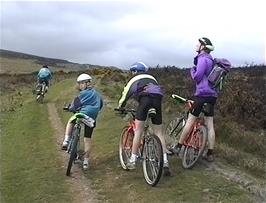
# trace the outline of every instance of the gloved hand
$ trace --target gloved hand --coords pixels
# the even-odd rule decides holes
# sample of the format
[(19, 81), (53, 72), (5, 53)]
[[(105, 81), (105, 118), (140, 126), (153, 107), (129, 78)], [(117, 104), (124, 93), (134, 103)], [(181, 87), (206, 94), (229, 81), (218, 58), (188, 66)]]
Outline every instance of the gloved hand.
[(65, 106), (64, 105), (63, 110), (64, 110), (68, 111), (70, 107), (71, 104), (69, 104)]
[(193, 74), (196, 72), (197, 68), (198, 67), (194, 66), (190, 69), (190, 73)]
[(125, 108), (122, 107), (118, 107), (114, 109), (116, 111), (116, 115), (121, 116), (119, 117), (124, 117), (126, 115), (125, 112)]

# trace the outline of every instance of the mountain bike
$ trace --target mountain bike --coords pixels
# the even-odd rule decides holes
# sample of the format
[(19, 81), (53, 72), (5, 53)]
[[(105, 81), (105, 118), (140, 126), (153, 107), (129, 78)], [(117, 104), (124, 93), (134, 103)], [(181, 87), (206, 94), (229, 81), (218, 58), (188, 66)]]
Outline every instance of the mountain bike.
[(36, 101), (39, 103), (43, 103), (44, 96), (46, 92), (46, 84), (43, 80), (42, 82), (38, 84), (35, 91), (37, 95), (36, 97)]
[[(139, 147), (139, 158), (142, 162), (142, 166), (143, 170), (144, 178), (147, 184), (151, 186), (156, 186), (160, 179), (162, 174), (163, 166), (163, 151), (161, 142), (159, 138), (154, 134), (149, 126), (150, 118), (156, 114), (155, 108), (149, 110), (148, 116), (145, 122), (144, 132), (141, 139), (141, 143)], [(120, 138), (119, 147), (119, 155), (120, 163), (123, 169), (128, 170), (127, 165), (129, 161), (131, 155), (134, 135), (135, 123), (135, 115), (136, 111), (133, 109), (114, 109), (123, 115), (129, 114), (130, 116), (129, 122), (122, 130)]]
[[(71, 118), (71, 120), (75, 122), (74, 125), (67, 150), (67, 154), (68, 152), (70, 155), (67, 168), (66, 175), (70, 177), (72, 165), (78, 160), (80, 160), (82, 161), (84, 153), (84, 150), (81, 149), (80, 135), (82, 124), (86, 125), (90, 127), (93, 127), (95, 122), (94, 119), (90, 118), (90, 117), (83, 113), (77, 112)], [(63, 108), (65, 111), (69, 111), (69, 107), (65, 107)]]
[[(208, 137), (207, 132), (208, 132), (207, 128), (204, 123), (203, 113), (207, 111), (207, 105), (205, 102), (202, 112), (196, 120), (189, 134), (184, 142), (184, 149), (182, 157), (182, 166), (185, 168), (192, 168), (196, 163), (203, 153), (204, 152)], [(177, 143), (187, 120), (189, 112), (194, 108), (193, 105), (194, 101), (186, 99), (176, 94), (172, 94), (172, 98), (179, 103), (185, 104), (187, 110), (181, 117), (177, 117), (171, 121), (166, 128), (167, 144), (168, 149), (174, 147)]]

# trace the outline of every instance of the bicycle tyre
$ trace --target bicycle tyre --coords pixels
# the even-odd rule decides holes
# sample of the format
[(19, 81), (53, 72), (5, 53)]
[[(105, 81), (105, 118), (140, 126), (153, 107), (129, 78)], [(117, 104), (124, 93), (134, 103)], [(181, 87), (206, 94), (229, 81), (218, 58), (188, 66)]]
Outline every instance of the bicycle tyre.
[(42, 104), (43, 102), (44, 96), (42, 95), (37, 95), (37, 99), (36, 97), (37, 102)]
[(119, 157), (120, 163), (123, 169), (128, 170), (127, 166), (126, 166), (129, 160), (131, 155), (133, 142), (134, 132), (132, 131), (128, 131), (129, 126), (127, 126), (123, 128), (120, 138), (119, 147)]
[(70, 176), (72, 166), (77, 156), (77, 147), (79, 139), (79, 130), (75, 128), (74, 131), (74, 132), (72, 136), (74, 136), (73, 139), (72, 146), (71, 144), (70, 151), (70, 155), (68, 164), (66, 174), (68, 176)]
[(165, 131), (166, 139), (166, 145), (168, 149), (173, 148), (177, 143), (179, 139), (183, 128), (185, 124), (185, 119), (182, 117), (177, 117), (175, 118), (169, 122), (167, 126)]
[(197, 140), (194, 139), (193, 142), (195, 143), (191, 143), (195, 146), (185, 146), (184, 154), (183, 155), (182, 164), (183, 168), (187, 169), (191, 169), (196, 163), (201, 156), (204, 151), (206, 145), (207, 139), (207, 130), (206, 126), (202, 125), (196, 129), (195, 133), (197, 133)]
[(46, 85), (47, 84), (44, 83), (40, 84), (40, 93), (41, 94), (37, 95), (37, 102), (41, 103), (42, 105), (43, 103), (44, 98), (45, 94), (45, 91)]
[(151, 186), (156, 186), (158, 183), (162, 175), (163, 165), (163, 151), (161, 142), (159, 138), (155, 134), (151, 134), (145, 138), (143, 149), (143, 163), (142, 161), (144, 178), (147, 184)]

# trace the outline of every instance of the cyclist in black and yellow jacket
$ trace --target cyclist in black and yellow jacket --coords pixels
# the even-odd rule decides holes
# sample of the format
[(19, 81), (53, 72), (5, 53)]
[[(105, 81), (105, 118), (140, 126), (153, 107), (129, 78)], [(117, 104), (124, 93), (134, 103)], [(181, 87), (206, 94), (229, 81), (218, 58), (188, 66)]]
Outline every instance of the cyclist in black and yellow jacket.
[(165, 140), (163, 135), (162, 124), (162, 112), (161, 108), (162, 104), (163, 92), (156, 79), (151, 75), (146, 73), (148, 67), (142, 62), (137, 62), (130, 66), (130, 70), (134, 77), (130, 79), (130, 80), (125, 87), (119, 102), (118, 108), (124, 108), (126, 104), (129, 99), (134, 99), (138, 102), (138, 106), (136, 110), (135, 126), (136, 124), (135, 134), (133, 142), (131, 158), (127, 166), (130, 169), (135, 169), (135, 165), (137, 157), (138, 151), (138, 147), (140, 143), (141, 136), (144, 130), (144, 124), (147, 117), (148, 111), (151, 107), (156, 109), (156, 115), (152, 119), (155, 134), (160, 138), (162, 145), (163, 149), (164, 167), (164, 175), (170, 175), (170, 173), (166, 150)]

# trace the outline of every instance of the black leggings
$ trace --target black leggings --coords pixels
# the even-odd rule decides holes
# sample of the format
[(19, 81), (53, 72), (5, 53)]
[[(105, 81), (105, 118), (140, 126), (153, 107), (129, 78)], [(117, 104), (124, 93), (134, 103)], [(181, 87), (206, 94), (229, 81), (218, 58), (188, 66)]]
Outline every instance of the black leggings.
[(145, 121), (147, 117), (148, 111), (151, 108), (155, 108), (156, 110), (156, 115), (152, 118), (151, 119), (153, 124), (159, 125), (162, 124), (162, 112), (161, 108), (162, 102), (162, 96), (156, 95), (149, 95), (145, 96), (141, 96), (139, 100), (139, 105), (137, 109), (136, 115), (136, 119), (140, 120), (141, 121)]
[(204, 103), (207, 103), (207, 105), (204, 112), (204, 116), (211, 117), (215, 116), (214, 115), (214, 106), (216, 102), (217, 97), (194, 97), (194, 103), (193, 105), (194, 107), (190, 113), (195, 116), (198, 117), (202, 111)]
[[(95, 122), (93, 127), (92, 128), (87, 126), (87, 125), (84, 124), (84, 137), (87, 138), (91, 138), (92, 136), (93, 131), (96, 126), (96, 122)], [(75, 122), (75, 120), (72, 120), (74, 121), (70, 122), (74, 124)]]

